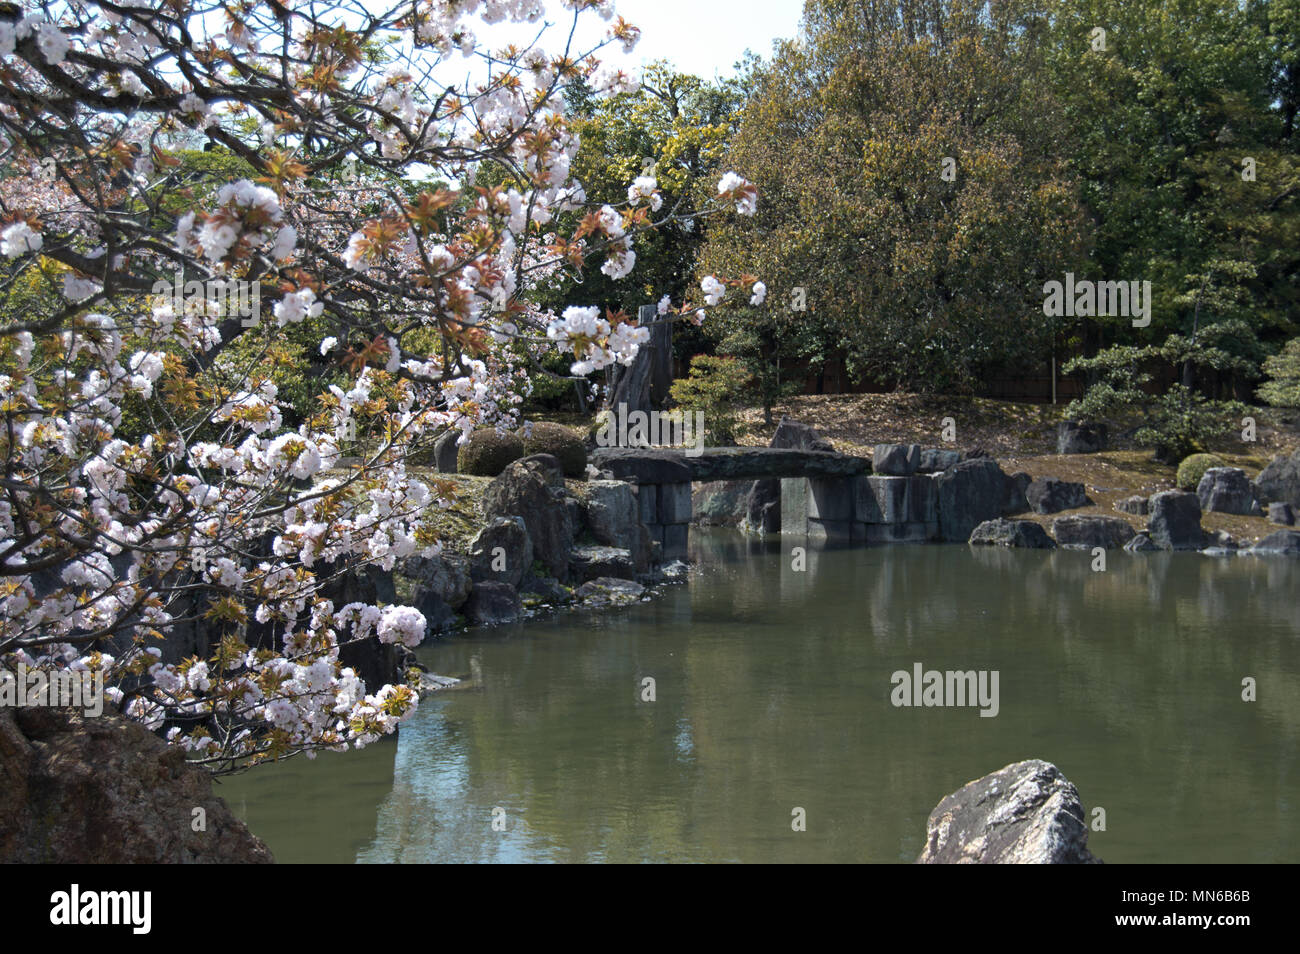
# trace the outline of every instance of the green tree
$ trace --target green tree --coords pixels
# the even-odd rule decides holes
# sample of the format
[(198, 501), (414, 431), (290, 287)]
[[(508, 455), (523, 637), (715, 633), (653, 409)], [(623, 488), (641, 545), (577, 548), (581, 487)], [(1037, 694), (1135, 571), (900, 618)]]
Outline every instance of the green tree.
[(723, 271), (743, 260), (774, 289), (768, 306), (753, 309), (738, 301), (717, 322), (724, 346), (743, 356), (755, 371), (788, 360), (819, 360), (844, 347), (852, 371), (884, 383), (931, 391), (974, 388), (989, 375), (1046, 359), (1055, 329), (1042, 313), (1042, 283), (1083, 257), (1084, 219), (1058, 155), (1065, 135), (1042, 77), (1035, 37), (1043, 30), (1026, 5), (966, 2), (808, 0), (803, 34), (753, 70), (752, 89), (728, 162), (759, 186), (763, 200), (756, 220), (713, 230), (699, 271)]

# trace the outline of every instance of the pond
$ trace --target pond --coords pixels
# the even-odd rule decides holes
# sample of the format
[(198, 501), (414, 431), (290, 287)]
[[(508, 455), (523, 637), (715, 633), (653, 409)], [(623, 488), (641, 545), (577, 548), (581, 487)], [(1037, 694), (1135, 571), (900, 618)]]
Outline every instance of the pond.
[[(1089, 848), (1106, 862), (1294, 862), (1300, 860), (1300, 635), (1300, 563), (1289, 559), (1110, 552), (1103, 572), (1086, 552), (1010, 551), (954, 545), (906, 545), (808, 552), (803, 570), (787, 539), (748, 540), (731, 531), (692, 531), (692, 583), (662, 588), (653, 600), (620, 610), (570, 612), (512, 627), (466, 632), (418, 651), (433, 673), (477, 676), (475, 686), (428, 695), (398, 738), (355, 752), (265, 766), (221, 783), (218, 792), (282, 862), (632, 862), (665, 861), (912, 862), (922, 847), (927, 815), (944, 795), (1011, 762), (1035, 757), (1055, 763), (1078, 788), (1091, 821), (1104, 808), (1105, 830), (1090, 833)], [(922, 669), (998, 672), (997, 716), (981, 716), (980, 707), (895, 706), (893, 673)], [(1257, 680), (1257, 702), (1242, 701), (1246, 677)]]

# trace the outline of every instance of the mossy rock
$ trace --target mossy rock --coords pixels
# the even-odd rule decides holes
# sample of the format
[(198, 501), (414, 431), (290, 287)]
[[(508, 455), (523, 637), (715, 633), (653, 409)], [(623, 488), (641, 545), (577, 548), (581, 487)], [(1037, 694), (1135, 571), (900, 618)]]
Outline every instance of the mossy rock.
[(586, 477), (587, 449), (581, 437), (574, 431), (562, 425), (548, 422), (539, 422), (532, 425), (531, 433), (523, 439), (525, 455), (548, 454), (558, 459), (566, 477), (575, 478)]
[(458, 453), (457, 464), (459, 473), (477, 476), (496, 477), (511, 463), (525, 456), (524, 444), (520, 437), (511, 433), (499, 434), (493, 429), (482, 429), (473, 432), (465, 443), (461, 445)]
[(1227, 466), (1225, 461), (1216, 455), (1205, 453), (1198, 453), (1187, 456), (1178, 466), (1176, 476), (1176, 485), (1180, 490), (1195, 492), (1205, 471), (1211, 468)]

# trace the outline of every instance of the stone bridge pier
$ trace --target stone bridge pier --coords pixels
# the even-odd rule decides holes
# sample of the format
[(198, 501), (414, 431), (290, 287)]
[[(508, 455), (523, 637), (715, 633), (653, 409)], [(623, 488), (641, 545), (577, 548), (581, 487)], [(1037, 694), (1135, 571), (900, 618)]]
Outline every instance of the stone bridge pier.
[(941, 541), (966, 542), (978, 523), (1024, 510), (1028, 475), (1007, 476), (992, 458), (962, 459), (954, 450), (924, 450), (916, 445), (879, 445), (874, 460), (825, 451), (772, 448), (706, 448), (695, 455), (676, 449), (600, 448), (592, 456), (594, 464), (619, 479), (636, 483), (641, 520), (660, 543), (665, 560), (685, 557), (692, 514), (691, 483), (697, 481), (780, 479), (780, 533), (818, 543), (866, 545), (879, 543)]

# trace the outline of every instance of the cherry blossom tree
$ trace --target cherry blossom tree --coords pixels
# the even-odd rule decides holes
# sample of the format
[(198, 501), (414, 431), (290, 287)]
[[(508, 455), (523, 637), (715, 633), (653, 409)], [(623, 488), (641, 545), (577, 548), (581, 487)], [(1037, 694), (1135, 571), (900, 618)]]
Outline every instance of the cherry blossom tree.
[[(218, 772), (299, 753), (362, 746), (393, 731), (419, 704), (413, 685), (365, 686), (339, 650), (366, 639), (412, 647), (425, 637), (426, 619), (408, 605), (336, 604), (337, 582), (363, 564), (389, 571), (401, 560), (440, 553), (428, 513), (447, 504), (453, 488), (411, 472), (409, 457), (443, 431), (517, 425), (519, 386), (548, 348), (570, 353), (575, 377), (633, 359), (649, 329), (598, 302), (549, 313), (530, 294), (556, 273), (595, 268), (617, 280), (632, 270), (638, 238), (671, 219), (650, 176), (630, 182), (625, 204), (592, 206), (568, 169), (579, 144), (564, 119), (563, 87), (579, 78), (607, 97), (635, 90), (637, 78), (597, 59), (612, 43), (630, 51), (640, 33), (600, 0), (409, 0), (380, 13), (364, 2), (124, 0), (0, 5), (0, 290), (0, 458), (0, 664), (103, 672), (112, 703)], [(305, 420), (291, 428), (268, 369), (287, 330), (308, 321), (329, 329), (318, 347), (346, 378), (321, 394)], [(196, 147), (225, 154), (251, 172), (218, 185), (194, 180), (181, 156)], [(755, 187), (728, 173), (708, 214), (754, 214)], [(482, 39), (500, 24), (527, 25), (534, 42), (492, 50)], [(203, 632), (208, 651), (179, 658), (166, 641), (186, 627)], [(731, 287), (764, 294), (754, 278), (710, 279), (701, 293), (717, 303)], [(662, 302), (660, 320), (703, 317), (702, 302)], [(602, 39), (581, 49), (579, 23), (600, 19)], [(494, 188), (468, 188), (486, 165), (499, 169)]]

